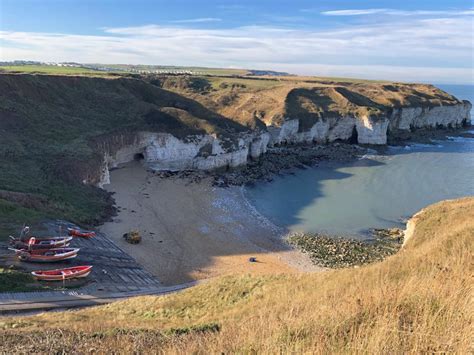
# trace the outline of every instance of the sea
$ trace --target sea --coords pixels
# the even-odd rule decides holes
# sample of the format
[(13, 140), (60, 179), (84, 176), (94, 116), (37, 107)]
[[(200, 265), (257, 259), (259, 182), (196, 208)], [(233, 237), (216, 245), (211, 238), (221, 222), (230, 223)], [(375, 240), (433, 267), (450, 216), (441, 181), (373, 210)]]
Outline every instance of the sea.
[[(244, 189), (244, 195), (257, 211), (272, 223), (285, 229), (289, 232), (322, 232), (331, 234), (356, 237), (363, 239), (369, 237), (369, 229), (397, 227), (403, 228), (407, 219), (421, 208), (438, 201), (474, 195), (474, 139), (454, 136), (446, 140), (435, 141), (431, 144), (408, 144), (404, 146), (390, 146), (382, 153), (372, 151), (359, 160), (347, 163), (333, 162), (325, 162), (315, 167), (296, 171), (294, 175), (283, 175), (275, 177), (272, 182), (261, 182)], [(436, 85), (460, 99), (466, 99), (474, 103), (474, 85)], [(474, 133), (474, 127), (470, 132)]]

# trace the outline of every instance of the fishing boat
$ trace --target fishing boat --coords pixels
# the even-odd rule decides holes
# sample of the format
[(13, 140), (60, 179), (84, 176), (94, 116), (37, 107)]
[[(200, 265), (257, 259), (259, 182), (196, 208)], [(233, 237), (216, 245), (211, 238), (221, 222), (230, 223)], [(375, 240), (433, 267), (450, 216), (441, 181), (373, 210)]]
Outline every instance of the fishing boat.
[(24, 240), (10, 236), (10, 245), (18, 249), (46, 249), (66, 247), (70, 245), (70, 241), (74, 238), (69, 236), (65, 237), (46, 238), (30, 237), (28, 239)]
[(8, 248), (11, 250), (15, 251), (16, 254), (21, 261), (38, 262), (57, 262), (71, 259), (76, 257), (80, 249), (78, 248), (63, 248), (41, 249), (32, 250), (24, 249), (18, 249)]
[(78, 229), (72, 228), (68, 228), (68, 232), (69, 236), (76, 237), (91, 238), (96, 236), (96, 233), (93, 231), (85, 231)]
[(91, 273), (92, 266), (77, 266), (73, 267), (53, 270), (43, 271), (34, 271), (30, 273), (38, 280), (49, 281), (62, 281), (70, 279), (87, 277)]

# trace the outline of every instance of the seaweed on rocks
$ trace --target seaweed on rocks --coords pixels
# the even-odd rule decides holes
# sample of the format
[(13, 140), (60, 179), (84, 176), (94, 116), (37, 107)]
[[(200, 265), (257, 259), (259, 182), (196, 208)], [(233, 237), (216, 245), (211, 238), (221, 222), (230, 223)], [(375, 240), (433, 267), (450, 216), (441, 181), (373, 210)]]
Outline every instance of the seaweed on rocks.
[(382, 260), (387, 257), (394, 254), (400, 249), (403, 242), (403, 233), (399, 228), (387, 229), (377, 229), (373, 230), (373, 239), (367, 241), (363, 241), (351, 238), (346, 238), (318, 233), (311, 234), (299, 233), (291, 235), (287, 238), (287, 242), (303, 252), (308, 253), (312, 261), (316, 264), (324, 267), (333, 268), (338, 268), (358, 266)]
[(220, 187), (250, 185), (259, 181), (271, 181), (274, 175), (286, 172), (290, 172), (294, 169), (305, 169), (310, 166), (315, 166), (322, 161), (349, 161), (357, 158), (361, 156), (365, 153), (366, 149), (355, 145), (340, 143), (325, 145), (300, 145), (277, 147), (270, 148), (267, 152), (258, 159), (248, 161), (246, 166), (224, 172), (216, 171), (211, 173), (214, 178), (214, 185)]

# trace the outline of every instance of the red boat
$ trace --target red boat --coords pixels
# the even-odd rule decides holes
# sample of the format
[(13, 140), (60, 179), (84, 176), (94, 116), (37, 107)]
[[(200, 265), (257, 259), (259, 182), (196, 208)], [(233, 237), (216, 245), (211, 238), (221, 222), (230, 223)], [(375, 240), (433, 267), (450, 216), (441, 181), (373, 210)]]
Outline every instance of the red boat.
[(64, 248), (42, 249), (33, 250), (21, 249), (15, 249), (11, 248), (9, 249), (15, 251), (20, 260), (24, 261), (35, 262), (55, 262), (67, 260), (71, 259), (76, 257), (80, 249), (78, 248)]
[(17, 239), (11, 236), (10, 237), (10, 245), (18, 249), (46, 249), (66, 247), (69, 246), (69, 242), (74, 238), (71, 237), (44, 238), (31, 237), (26, 240)]
[(67, 268), (45, 271), (34, 271), (31, 273), (37, 280), (50, 281), (61, 281), (76, 278), (83, 278), (88, 276), (91, 272), (92, 266), (78, 266), (74, 267)]
[(96, 236), (96, 233), (93, 231), (83, 231), (79, 229), (69, 228), (68, 227), (68, 232), (69, 236), (76, 237), (91, 238)]

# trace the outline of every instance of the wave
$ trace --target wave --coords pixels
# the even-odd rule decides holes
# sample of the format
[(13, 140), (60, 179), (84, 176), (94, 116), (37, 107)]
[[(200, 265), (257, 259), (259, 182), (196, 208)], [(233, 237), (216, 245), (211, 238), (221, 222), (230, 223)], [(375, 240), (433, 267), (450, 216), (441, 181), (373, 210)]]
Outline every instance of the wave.
[(377, 151), (373, 149), (368, 148), (367, 151), (367, 153), (360, 157), (359, 160), (368, 159), (374, 159), (379, 157), (379, 155)]
[(252, 203), (248, 199), (245, 195), (245, 186), (242, 185), (239, 189), (239, 192), (244, 205), (251, 215), (253, 216), (266, 227), (278, 233), (278, 235), (283, 236), (287, 234), (288, 230), (275, 224), (269, 219), (260, 213)]
[(474, 139), (474, 138), (468, 137), (450, 136), (448, 136), (447, 139), (452, 142), (459, 142), (461, 143), (466, 142), (472, 142)]
[(437, 144), (416, 143), (412, 143), (404, 146), (388, 146), (389, 150), (394, 151), (409, 151), (418, 149), (431, 148), (441, 148), (445, 147), (441, 144), (439, 144), (441, 141), (432, 140), (432, 142)]

